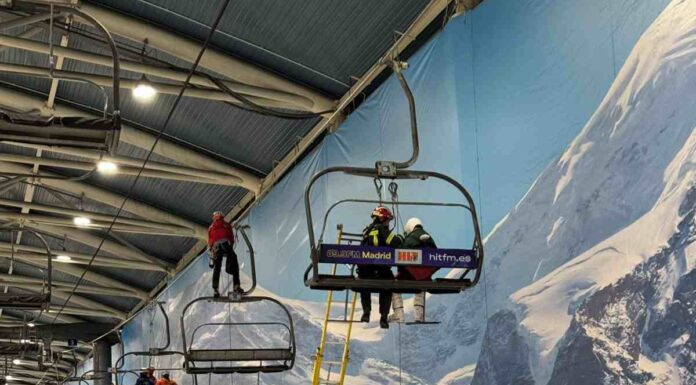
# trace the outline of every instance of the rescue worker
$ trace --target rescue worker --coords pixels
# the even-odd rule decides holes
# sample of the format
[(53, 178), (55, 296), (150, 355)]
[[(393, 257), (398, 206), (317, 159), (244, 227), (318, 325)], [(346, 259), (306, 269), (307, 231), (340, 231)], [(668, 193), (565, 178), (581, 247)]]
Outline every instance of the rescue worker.
[(157, 381), (157, 379), (154, 374), (155, 370), (155, 368), (151, 366), (146, 369), (150, 385), (155, 385)]
[(208, 244), (209, 254), (213, 260), (209, 260), (209, 264), (213, 269), (212, 285), (215, 297), (219, 297), (219, 282), (222, 264), (222, 259), (226, 258), (225, 269), (226, 273), (233, 276), (233, 292), (236, 294), (243, 294), (240, 284), (240, 276), (239, 267), (236, 254), (233, 249), (234, 245), (234, 236), (231, 225), (225, 221), (223, 213), (219, 211), (215, 211), (212, 216), (213, 221), (208, 230)]
[[(404, 228), (405, 234), (401, 248), (406, 249), (438, 248), (433, 239), (424, 229), (420, 219), (413, 217), (408, 220)], [(438, 269), (433, 267), (415, 266), (398, 266), (397, 280), (429, 280)], [(414, 323), (425, 323), (425, 292), (421, 292), (414, 295)], [(399, 322), (403, 322), (404, 318), (404, 312), (402, 295), (399, 293), (394, 293), (392, 297), (393, 313), (389, 318), (390, 321)]]
[[(363, 234), (362, 245), (389, 247), (399, 247), (402, 241), (401, 237), (392, 233), (389, 227), (389, 223), (394, 217), (390, 210), (383, 206), (378, 206), (373, 211), (371, 215), (372, 219), (372, 223), (363, 230)], [(357, 272), (359, 279), (389, 279), (393, 278), (393, 274), (391, 270), (391, 266), (379, 265), (358, 265)], [(392, 295), (390, 291), (379, 290), (379, 299), (380, 327), (385, 329), (389, 327), (388, 322), (388, 317), (390, 309)], [(361, 318), (361, 322), (369, 322), (371, 310), (371, 295), (372, 291), (366, 290), (362, 290), (360, 294), (363, 313)]]
[(152, 383), (150, 377), (149, 379), (148, 371), (142, 371), (136, 381), (135, 385), (154, 385), (156, 384)]
[(164, 373), (155, 385), (177, 385), (176, 381), (170, 379), (170, 377), (169, 373)]

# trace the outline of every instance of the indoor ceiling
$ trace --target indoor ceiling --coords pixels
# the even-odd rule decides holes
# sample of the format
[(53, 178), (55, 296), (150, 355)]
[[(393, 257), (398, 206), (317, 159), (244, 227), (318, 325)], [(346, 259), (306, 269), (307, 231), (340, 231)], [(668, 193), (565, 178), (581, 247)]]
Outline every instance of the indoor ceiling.
[[(116, 324), (150, 301), (166, 281), (203, 250), (210, 213), (219, 209), (234, 217), (275, 183), (322, 134), (355, 106), (348, 102), (361, 100), (389, 74), (380, 59), (392, 54), (406, 56), (438, 29), (457, 2), (441, 0), (355, 0), (351, 1), (301, 0), (231, 1), (165, 130), (161, 132), (195, 58), (200, 50), (220, 9), (221, 0), (91, 0), (78, 3), (76, 8), (95, 17), (110, 31), (118, 45), (121, 62), (120, 110), (123, 126), (117, 151), (107, 159), (94, 153), (44, 146), (30, 146), (0, 141), (0, 176), (7, 179), (19, 173), (70, 177), (74, 179), (26, 178), (5, 188), (0, 180), (0, 224), (14, 224), (41, 233), (48, 241), (52, 254), (70, 257), (70, 262), (54, 260), (52, 309), (60, 309), (60, 314), (0, 310), (2, 326), (18, 326), (33, 318), (38, 323), (95, 322)], [(104, 102), (102, 92), (94, 84), (50, 78), (49, 51), (54, 50), (56, 74), (89, 79), (102, 87), (112, 82), (111, 53), (100, 32), (79, 17), (58, 11), (50, 15), (0, 7), (0, 109), (45, 115), (100, 115)], [(38, 240), (21, 230), (0, 232), (0, 290), (12, 293), (35, 292), (41, 288), (47, 257)], [(161, 92), (147, 103), (132, 97), (131, 90), (143, 76)], [(93, 172), (79, 181), (100, 159), (114, 161), (120, 168), (116, 174)], [(261, 113), (217, 87), (219, 82), (272, 112)], [(72, 223), (75, 216), (89, 217), (92, 224), (79, 226)], [(57, 349), (66, 348), (64, 343), (56, 342)], [(294, 116), (281, 118), (273, 112)], [(160, 138), (150, 155), (154, 139)]]

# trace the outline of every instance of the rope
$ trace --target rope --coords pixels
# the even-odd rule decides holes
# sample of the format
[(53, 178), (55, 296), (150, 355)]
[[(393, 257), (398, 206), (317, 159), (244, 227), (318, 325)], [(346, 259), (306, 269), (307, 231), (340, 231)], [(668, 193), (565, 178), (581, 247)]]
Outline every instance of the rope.
[(378, 197), (380, 207), (381, 205), (382, 207), (383, 201), (382, 193), (383, 185), (381, 179), (378, 177), (373, 178), (373, 183), (375, 187)]
[[(472, 47), (471, 63), (472, 65), (472, 77), (474, 120), (475, 143), (477, 186), (478, 197), (477, 197), (479, 209), (478, 211), (481, 224), (483, 224), (483, 215), (482, 194), (481, 181), (480, 158), (478, 128), (477, 101), (476, 86), (475, 59), (475, 48), (473, 44), (474, 27), (473, 24), (473, 17), (471, 17), (471, 32), (470, 36)], [(486, 269), (482, 266), (483, 285), (484, 291), (484, 306), (485, 318), (484, 322), (487, 324), (489, 318), (487, 286), (487, 278)], [(487, 343), (489, 343), (490, 336), (488, 334), (485, 330), (484, 335)]]
[(398, 335), (399, 355), (399, 384), (401, 385), (402, 383), (402, 355), (401, 334), (401, 323), (398, 323)]

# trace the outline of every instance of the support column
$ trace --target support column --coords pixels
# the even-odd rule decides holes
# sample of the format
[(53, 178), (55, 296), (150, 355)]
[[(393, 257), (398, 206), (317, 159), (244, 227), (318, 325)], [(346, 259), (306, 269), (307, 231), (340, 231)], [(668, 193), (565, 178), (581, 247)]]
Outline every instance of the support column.
[(93, 364), (95, 378), (94, 385), (112, 385), (112, 376), (108, 370), (111, 365), (111, 344), (106, 340), (102, 339), (97, 341), (95, 344), (93, 357), (94, 365)]

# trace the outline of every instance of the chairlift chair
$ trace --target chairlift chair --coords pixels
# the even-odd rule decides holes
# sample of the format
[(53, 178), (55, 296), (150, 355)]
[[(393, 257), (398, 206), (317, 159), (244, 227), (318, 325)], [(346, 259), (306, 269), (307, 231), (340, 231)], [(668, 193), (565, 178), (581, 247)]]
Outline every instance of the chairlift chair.
[(20, 144), (57, 146), (102, 151), (111, 154), (115, 153), (118, 144), (121, 125), (120, 112), (120, 98), (119, 57), (116, 45), (110, 33), (98, 20), (66, 1), (26, 0), (14, 0), (0, 4), (0, 8), (11, 8), (12, 10), (30, 13), (41, 13), (50, 12), (49, 21), (50, 25), (49, 34), (52, 38), (54, 12), (61, 12), (73, 14), (90, 23), (104, 36), (110, 48), (113, 60), (112, 108), (110, 117), (107, 113), (108, 107), (108, 96), (102, 87), (87, 79), (56, 74), (53, 56), (53, 39), (49, 38), (50, 51), (49, 56), (49, 78), (86, 83), (98, 88), (104, 100), (103, 118), (89, 118), (82, 116), (54, 116), (44, 117), (33, 114), (14, 111), (0, 111), (0, 140)]
[[(263, 296), (250, 296), (256, 286), (255, 256), (252, 245), (245, 231), (248, 226), (242, 226), (238, 228), (249, 251), (251, 270), (252, 286), (240, 296), (232, 294), (220, 297), (202, 297), (195, 299), (187, 304), (182, 311), (180, 321), (184, 358), (184, 371), (189, 374), (271, 373), (289, 370), (294, 366), (296, 351), (295, 337), (292, 316), (286, 307), (276, 299)], [(189, 309), (199, 302), (206, 302), (218, 304), (232, 304), (236, 305), (250, 303), (270, 302), (282, 310), (287, 319), (286, 323), (276, 322), (209, 322), (196, 326), (188, 337), (185, 319)], [(247, 326), (270, 326), (284, 329), (289, 334), (285, 345), (281, 347), (263, 348), (251, 348), (207, 349), (194, 347), (197, 340), (197, 333), (207, 327), (222, 327), (237, 328)]]
[[(480, 279), (483, 263), (483, 247), (476, 209), (472, 196), (459, 182), (444, 174), (433, 171), (419, 171), (408, 169), (416, 162), (419, 152), (415, 99), (401, 71), (405, 67), (405, 63), (392, 61), (394, 72), (407, 98), (409, 109), (413, 150), (411, 157), (405, 162), (387, 161), (377, 161), (374, 168), (366, 167), (339, 166), (327, 168), (316, 173), (310, 180), (305, 189), (304, 200), (309, 238), (311, 262), (304, 274), (304, 283), (308, 288), (318, 290), (368, 290), (372, 291), (385, 290), (404, 293), (416, 293), (424, 291), (435, 294), (457, 293), (476, 285)], [(315, 236), (311, 203), (311, 190), (316, 181), (327, 175), (337, 173), (380, 181), (379, 192), (381, 188), (381, 180), (413, 180), (426, 181), (430, 179), (441, 180), (454, 187), (464, 198), (464, 203), (419, 202), (404, 202), (392, 201), (393, 205), (449, 206), (465, 208), (470, 216), (473, 230), (473, 243), (470, 249), (427, 249), (411, 250), (355, 245), (322, 244), (323, 230), (318, 242)], [(439, 278), (423, 281), (387, 279), (359, 279), (352, 275), (336, 275), (320, 274), (319, 264), (345, 264), (354, 265), (369, 264), (395, 266), (420, 266), (462, 269), (462, 273), (456, 278)], [(383, 204), (380, 193), (380, 200), (348, 199), (337, 202), (329, 208), (324, 217), (324, 229), (329, 214), (333, 208), (342, 203), (370, 203)], [(362, 256), (375, 256), (380, 258), (366, 258)]]
[[(35, 310), (46, 311), (50, 305), (52, 286), (52, 253), (48, 244), (42, 235), (35, 231), (24, 228), (22, 231), (30, 233), (40, 240), (46, 250), (47, 264), (46, 270), (42, 269), (44, 276), (44, 283), (39, 293), (0, 293), (0, 309)], [(0, 228), (0, 230), (19, 231), (19, 227), (13, 228), (14, 224), (9, 227)]]

